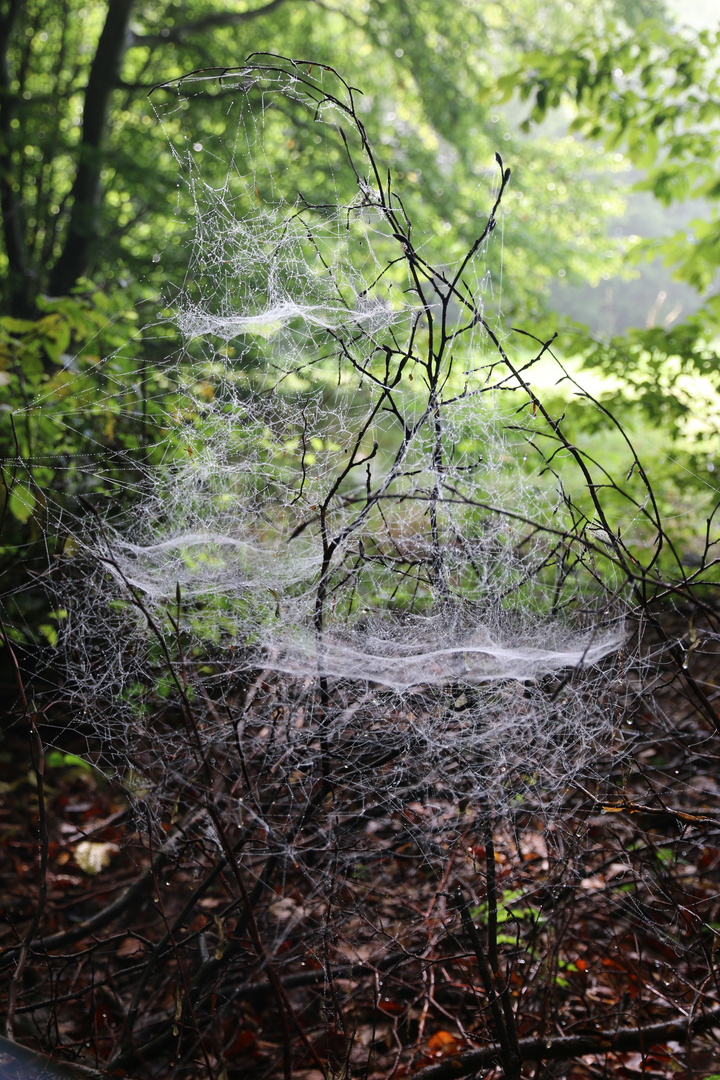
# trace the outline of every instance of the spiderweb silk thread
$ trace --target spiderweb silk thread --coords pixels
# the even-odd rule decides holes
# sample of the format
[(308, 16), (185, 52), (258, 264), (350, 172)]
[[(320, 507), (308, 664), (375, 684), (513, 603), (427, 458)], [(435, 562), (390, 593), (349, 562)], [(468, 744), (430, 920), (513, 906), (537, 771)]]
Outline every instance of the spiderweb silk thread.
[[(543, 422), (532, 413), (527, 359), (521, 375), (505, 351), (504, 332), (484, 312), (492, 297), (485, 259), (507, 179), (501, 162), (488, 170), (488, 225), (472, 251), (458, 265), (431, 261), (435, 242), (416, 239), (403, 203), (377, 164), (359, 117), (356, 94), (330, 71), (263, 57), (238, 71), (198, 73), (159, 90), (155, 97), (186, 192), (192, 238), (187, 274), (170, 299), (181, 344), (175, 372), (187, 402), (175, 426), (187, 457), (149, 474), (146, 490), (120, 521), (96, 519), (79, 539), (83, 569), (76, 595), (65, 594), (71, 685), (104, 736), (125, 747), (127, 760), (157, 781), (189, 755), (183, 734), (162, 714), (185, 685), (208, 747), (229, 739), (223, 709), (257, 672), (276, 688), (273, 725), (242, 728), (248, 751), (304, 765), (318, 753), (318, 731), (351, 758), (371, 741), (397, 763), (378, 785), (424, 785), (454, 798), (492, 795), (496, 802), (537, 779), (552, 798), (614, 735), (618, 710), (616, 655), (624, 640), (622, 576), (586, 537), (557, 480), (563, 461), (528, 460), (528, 445)], [(192, 104), (197, 98), (223, 106), (200, 134), (194, 128)], [(303, 148), (298, 172), (282, 169), (282, 152), (301, 131)], [(340, 197), (339, 175), (355, 176), (355, 195)]]

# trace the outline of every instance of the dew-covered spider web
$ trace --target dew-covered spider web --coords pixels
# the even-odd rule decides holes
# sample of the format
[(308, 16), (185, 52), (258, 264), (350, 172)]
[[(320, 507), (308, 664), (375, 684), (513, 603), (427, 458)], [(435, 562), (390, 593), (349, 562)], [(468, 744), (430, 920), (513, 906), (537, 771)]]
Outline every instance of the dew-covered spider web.
[[(198, 72), (156, 90), (151, 97), (177, 166), (178, 190), (162, 261), (167, 288), (136, 336), (118, 333), (118, 347), (64, 357), (14, 418), (16, 459), (1, 462), (11, 514), (22, 496), (33, 528), (46, 508), (46, 556), (31, 583), (50, 590), (57, 640), (49, 633), (47, 695), (32, 671), (17, 725), (33, 732), (40, 854), (37, 907), (23, 885), (3, 947), (25, 1035), (105, 1076), (425, 1076), (489, 1068), (509, 1078), (540, 1053), (549, 1069), (585, 1048), (603, 1065), (672, 1032), (698, 1040), (718, 1018), (711, 990), (698, 997), (715, 894), (714, 799), (715, 665), (715, 619), (683, 568), (676, 593), (663, 549), (673, 548), (645, 471), (620, 423), (585, 391), (529, 317), (508, 328), (501, 311), (502, 217), (512, 176), (499, 156), (480, 163), (473, 207), (477, 238), (463, 254), (451, 236), (423, 233), (423, 183), (394, 183), (364, 130), (362, 97), (330, 69), (261, 55), (237, 70)], [(672, 598), (693, 604), (700, 626), (682, 616), (666, 629), (657, 613)], [(110, 870), (86, 891), (65, 871), (72, 851), (79, 872)], [(54, 461), (32, 459), (32, 429), (40, 424)], [(24, 988), (24, 961), (47, 975)]]
[(442, 238), (416, 235), (410, 209), (371, 149), (356, 92), (322, 67), (261, 58), (236, 71), (201, 72), (157, 89), (152, 98), (178, 164), (178, 216), (190, 234), (187, 271), (165, 297), (178, 345), (164, 369), (180, 390), (165, 424), (175, 452), (146, 475), (130, 505), (115, 513), (88, 513), (73, 531), (74, 558), (59, 587), (69, 672), (67, 690), (108, 748), (108, 757), (134, 789), (164, 798), (200, 754), (220, 765), (230, 745), (305, 784), (314, 772), (357, 793), (439, 792), (447, 800), (492, 799), (497, 807), (531, 789), (552, 800), (616, 738), (624, 685), (620, 681), (629, 586), (610, 534), (577, 508), (567, 491), (583, 471), (559, 424), (545, 411), (532, 385), (534, 365), (545, 362), (546, 347), (506, 333), (495, 306), (488, 256), (510, 177), (501, 160), (489, 161), (478, 194), (478, 240), (462, 259), (445, 262)]

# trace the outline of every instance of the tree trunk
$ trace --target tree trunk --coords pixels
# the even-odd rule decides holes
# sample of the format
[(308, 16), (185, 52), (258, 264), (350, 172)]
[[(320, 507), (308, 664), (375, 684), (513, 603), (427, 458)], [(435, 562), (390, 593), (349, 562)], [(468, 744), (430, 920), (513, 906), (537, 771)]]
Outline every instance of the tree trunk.
[(72, 189), (72, 204), (67, 233), (62, 251), (50, 277), (50, 295), (61, 295), (69, 292), (89, 266), (97, 231), (97, 218), (101, 192), (100, 179), (102, 160), (102, 146), (112, 94), (118, 82), (121, 62), (128, 43), (127, 30), (133, 0), (109, 0), (106, 19), (92, 64), (84, 97), (83, 126), (76, 174)]
[(21, 9), (21, 0), (11, 0), (4, 15), (0, 20), (0, 214), (2, 218), (2, 237), (7, 260), (6, 295), (6, 305), (14, 315), (25, 316), (32, 305), (28, 293), (27, 268), (21, 214), (21, 194), (14, 189), (14, 177), (11, 128), (17, 102), (10, 89), (11, 77), (8, 68), (7, 52), (10, 36)]

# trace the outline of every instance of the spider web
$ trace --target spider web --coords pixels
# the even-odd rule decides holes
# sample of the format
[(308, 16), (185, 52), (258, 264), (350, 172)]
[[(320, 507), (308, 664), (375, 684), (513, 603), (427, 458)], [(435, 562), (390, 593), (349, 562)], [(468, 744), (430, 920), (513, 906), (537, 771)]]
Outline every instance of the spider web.
[[(547, 348), (513, 353), (494, 304), (486, 257), (509, 175), (498, 158), (478, 196), (488, 204), (487, 224), (469, 254), (455, 265), (443, 261), (442, 238), (416, 238), (405, 204), (377, 163), (360, 116), (357, 94), (329, 69), (259, 57), (238, 71), (200, 72), (158, 89), (153, 98), (181, 176), (180, 211), (191, 233), (187, 273), (166, 297), (180, 346), (167, 361), (182, 403), (166, 422), (181, 453), (147, 474), (130, 506), (117, 515), (94, 513), (72, 529), (76, 555), (60, 582), (57, 603), (67, 611), (61, 639), (68, 658), (68, 693), (102, 739), (109, 765), (139, 794), (169, 800), (194, 760), (241, 738), (245, 758), (304, 772), (321, 759), (324, 779), (336, 768), (360, 798), (421, 790), (506, 806), (522, 792), (552, 802), (616, 740), (627, 685), (617, 678), (629, 589), (607, 536), (599, 541), (565, 491), (576, 463), (528, 381)], [(255, 722), (236, 712), (248, 695), (274, 702)], [(382, 775), (366, 766), (370, 743), (389, 766)], [(288, 152), (299, 137), (304, 149), (294, 164)]]

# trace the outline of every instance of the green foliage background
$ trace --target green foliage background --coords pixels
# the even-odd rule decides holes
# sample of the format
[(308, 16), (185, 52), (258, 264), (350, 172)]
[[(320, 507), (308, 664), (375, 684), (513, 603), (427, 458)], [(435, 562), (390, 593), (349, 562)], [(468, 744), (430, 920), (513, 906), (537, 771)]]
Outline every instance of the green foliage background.
[[(165, 420), (180, 405), (178, 388), (164, 374), (164, 359), (173, 347), (153, 325), (158, 308), (183, 273), (192, 221), (168, 141), (194, 131), (198, 143), (224, 135), (223, 104), (198, 100), (180, 131), (158, 123), (148, 91), (195, 68), (237, 66), (253, 51), (270, 51), (333, 66), (363, 93), (363, 119), (417, 226), (449, 260), (470, 245), (485, 219), (494, 152), (498, 149), (514, 171), (511, 192), (503, 208), (503, 242), (490, 250), (498, 315), (542, 335), (559, 325), (549, 298), (551, 283), (593, 286), (657, 254), (702, 297), (700, 310), (675, 325), (639, 327), (611, 340), (596, 340), (576, 325), (560, 347), (603, 380), (599, 393), (639, 432), (665, 481), (662, 496), (670, 513), (681, 514), (687, 550), (714, 501), (720, 297), (715, 290), (720, 255), (717, 34), (681, 32), (656, 0), (340, 0), (332, 6), (309, 0), (106, 0), (7, 0), (0, 16), (0, 423), (2, 556), (16, 634), (29, 635), (49, 623), (30, 576), (58, 554), (44, 533), (44, 501), (102, 492), (121, 502), (134, 491), (133, 466), (168, 460), (177, 452)], [(663, 206), (700, 198), (704, 216), (662, 241), (628, 242), (613, 231), (630, 175)], [(277, 170), (299, 187), (313, 185), (313, 132), (295, 117), (292, 137), (275, 148)], [(584, 409), (575, 409), (576, 435), (612, 454), (612, 444)]]

